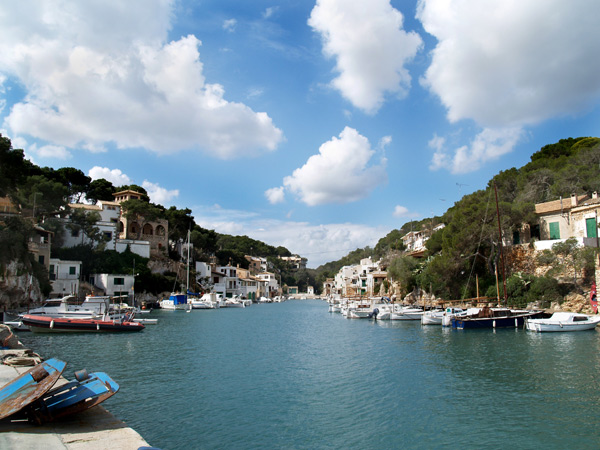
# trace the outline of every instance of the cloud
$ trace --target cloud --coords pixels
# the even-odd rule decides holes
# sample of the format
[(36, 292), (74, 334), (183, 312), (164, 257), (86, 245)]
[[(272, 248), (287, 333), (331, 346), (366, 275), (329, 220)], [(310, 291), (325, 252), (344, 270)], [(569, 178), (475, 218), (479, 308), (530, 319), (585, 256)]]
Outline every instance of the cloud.
[(262, 16), (264, 19), (268, 19), (272, 17), (279, 9), (279, 7), (277, 6), (275, 7), (270, 7), (266, 8), (262, 15)]
[(13, 135), (27, 135), (67, 149), (82, 148), (100, 152), (111, 141), (120, 149), (141, 148), (164, 154), (183, 150), (202, 151), (216, 158), (227, 159), (256, 156), (276, 149), (284, 136), (266, 113), (254, 111), (244, 104), (226, 100), (224, 88), (219, 84), (206, 82), (199, 50), (201, 43), (193, 34), (167, 43), (166, 37), (171, 25), (173, 2), (162, 0), (103, 1), (100, 8), (95, 2), (69, 2), (65, 0), (52, 3), (33, 0), (29, 2), (8, 2), (0, 16), (0, 74), (19, 83), (26, 92), (24, 99), (14, 105), (4, 122)]
[(100, 179), (104, 179), (111, 182), (115, 186), (120, 186), (132, 184), (132, 180), (125, 174), (121, 170), (117, 169), (111, 169), (104, 167), (94, 166), (89, 170), (88, 175), (93, 180)]
[(224, 30), (229, 32), (231, 33), (235, 31), (235, 28), (237, 24), (237, 20), (235, 19), (228, 19), (224, 21), (222, 26)]
[(158, 184), (154, 183), (144, 180), (142, 186), (147, 192), (150, 198), (151, 202), (159, 204), (164, 206), (168, 205), (173, 199), (179, 197), (179, 190), (168, 190), (159, 186)]
[(550, 118), (576, 113), (588, 108), (600, 99), (600, 29), (596, 20), (600, 13), (600, 3), (581, 0), (566, 2), (558, 0), (530, 1), (506, 0), (419, 0), (417, 16), (426, 30), (439, 41), (431, 54), (431, 63), (422, 80), (422, 84), (438, 96), (447, 110), (448, 119), (452, 122), (470, 118), (484, 128), (512, 128), (539, 123)]
[(394, 217), (399, 218), (403, 218), (403, 217), (407, 218), (414, 217), (418, 217), (419, 215), (420, 214), (410, 212), (407, 208), (403, 206), (397, 205), (394, 210), (393, 215)]
[(333, 86), (356, 107), (370, 114), (376, 113), (383, 103), (385, 94), (389, 93), (401, 97), (406, 95), (411, 83), (411, 78), (405, 66), (424, 45), (418, 33), (403, 31), (403, 17), (399, 10), (392, 7), (389, 0), (318, 0), (307, 23), (320, 34), (323, 44), (323, 53), (329, 58), (334, 57), (336, 61), (336, 70), (340, 74), (332, 82)]
[(50, 145), (45, 145), (37, 149), (35, 145), (30, 148), (30, 150), (36, 153), (39, 157), (46, 158), (54, 158), (64, 160), (68, 159), (72, 156), (64, 147), (60, 146)]
[(347, 127), (340, 133), (339, 138), (334, 137), (319, 147), (319, 154), (311, 156), (303, 166), (295, 170), (292, 175), (284, 178), (283, 183), (285, 188), (296, 195), (301, 201), (310, 206), (332, 203), (347, 203), (359, 200), (369, 195), (371, 191), (379, 185), (387, 182), (386, 161), (383, 157), (379, 164), (369, 165), (375, 153), (371, 148), (368, 139), (358, 133), (355, 129)]
[(242, 234), (261, 241), (273, 246), (283, 246), (292, 252), (307, 258), (309, 267), (315, 268), (327, 262), (338, 260), (357, 248), (374, 247), (379, 240), (392, 230), (386, 228), (347, 223), (338, 223), (315, 225), (304, 222), (260, 219), (256, 214), (245, 211), (217, 209), (197, 206), (192, 208), (196, 223), (205, 228), (214, 230), (219, 233), (238, 235)]
[(450, 170), (454, 174), (462, 174), (472, 172), (479, 169), (485, 163), (496, 160), (505, 154), (511, 152), (516, 144), (520, 141), (524, 134), (523, 128), (518, 127), (496, 129), (486, 128), (476, 135), (468, 145), (462, 146), (456, 149), (451, 153), (444, 148), (446, 143), (445, 139), (435, 136), (429, 142), (429, 146), (435, 150), (430, 167), (431, 170), (437, 170), (443, 168)]
[(276, 187), (278, 188), (273, 188), (269, 189), (265, 192), (265, 196), (266, 196), (269, 202), (269, 203), (274, 204), (282, 203), (285, 199), (284, 187)]

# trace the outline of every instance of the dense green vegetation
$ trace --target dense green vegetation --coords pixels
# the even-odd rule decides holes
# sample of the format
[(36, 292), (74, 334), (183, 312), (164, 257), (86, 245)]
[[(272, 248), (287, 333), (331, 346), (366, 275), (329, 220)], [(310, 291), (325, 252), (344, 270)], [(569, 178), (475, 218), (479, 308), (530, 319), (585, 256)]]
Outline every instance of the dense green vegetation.
[[(470, 298), (476, 296), (475, 278), (479, 279), (480, 295), (496, 296), (496, 267), (501, 272), (498, 216), (496, 212), (496, 185), (501, 228), (506, 239), (517, 235), (523, 224), (535, 225), (534, 204), (578, 194), (600, 191), (600, 138), (565, 138), (554, 144), (547, 145), (532, 155), (531, 162), (519, 169), (515, 168), (501, 172), (490, 181), (486, 189), (466, 195), (441, 217), (428, 218), (418, 222), (408, 222), (399, 230), (394, 230), (378, 242), (375, 249), (358, 250), (339, 261), (329, 263), (317, 269), (317, 277), (330, 276), (343, 265), (357, 263), (359, 258), (351, 258), (351, 255), (372, 256), (376, 259), (386, 256), (389, 275), (401, 284), (404, 294), (416, 287), (432, 290), (436, 295), (448, 299)], [(582, 280), (573, 280), (568, 287), (563, 279), (560, 286), (552, 276), (569, 261), (580, 269), (589, 268), (593, 261), (590, 249), (582, 250), (582, 256), (571, 246), (565, 250), (560, 246), (545, 253), (546, 263), (558, 268), (541, 279), (531, 274), (514, 273), (507, 269), (507, 295), (512, 303), (522, 305), (534, 298), (550, 301), (564, 295), (565, 289), (578, 290)], [(432, 234), (427, 243), (426, 258), (418, 260), (402, 253), (401, 237), (412, 230), (422, 230), (430, 234), (433, 227), (444, 222), (445, 228)], [(500, 295), (504, 297), (502, 285)]]
[[(286, 248), (271, 246), (245, 236), (232, 236), (205, 229), (195, 223), (190, 209), (167, 208), (150, 202), (145, 190), (137, 185), (116, 186), (104, 179), (93, 181), (79, 170), (72, 168), (41, 168), (26, 160), (22, 150), (13, 149), (9, 139), (0, 136), (0, 196), (8, 196), (21, 210), (21, 218), (6, 219), (0, 225), (0, 265), (17, 258), (37, 274), (41, 273), (27, 253), (27, 241), (34, 222), (53, 232), (53, 256), (84, 261), (84, 275), (94, 272), (137, 273), (136, 284), (154, 293), (172, 289), (176, 274), (160, 276), (150, 274), (145, 260), (130, 253), (100, 252), (103, 247), (102, 235), (94, 227), (96, 217), (71, 210), (68, 204), (86, 199), (92, 202), (113, 199), (112, 194), (130, 188), (143, 194), (142, 200), (131, 200), (123, 204), (130, 218), (165, 219), (169, 224), (169, 239), (173, 246), (167, 250), (171, 259), (179, 260), (175, 244), (187, 241), (188, 231), (194, 250), (193, 259), (208, 261), (212, 256), (220, 265), (231, 264), (249, 267), (244, 255), (265, 256), (283, 284), (298, 286), (303, 291), (308, 283), (319, 290), (324, 280), (335, 275), (342, 266), (356, 264), (363, 258), (383, 259), (387, 266), (389, 275), (400, 284), (404, 294), (418, 286), (449, 300), (476, 296), (475, 277), (479, 279), (479, 295), (496, 296), (496, 270), (502, 268), (496, 201), (497, 190), (500, 225), (505, 237), (517, 236), (523, 224), (535, 225), (534, 204), (576, 194), (600, 191), (600, 139), (591, 137), (563, 139), (556, 143), (547, 145), (532, 155), (529, 163), (519, 169), (513, 168), (499, 173), (491, 180), (486, 188), (464, 196), (442, 216), (407, 222), (398, 230), (394, 230), (380, 240), (374, 248), (356, 249), (338, 261), (329, 262), (314, 270), (293, 271), (278, 257), (292, 255)], [(560, 298), (566, 289), (577, 289), (585, 280), (578, 279), (557, 281), (552, 271), (544, 278), (507, 269), (507, 294), (515, 303), (522, 304), (534, 298), (551, 299)], [(593, 255), (588, 250), (579, 252), (568, 245), (540, 255), (540, 263), (559, 268), (571, 263), (588, 274)], [(60, 249), (63, 230), (58, 219), (67, 215), (72, 217), (70, 228), (81, 230), (94, 241), (95, 246), (81, 246), (71, 249)], [(402, 237), (411, 231), (422, 231), (429, 236), (425, 258), (416, 259), (406, 255)], [(442, 222), (446, 227), (434, 233), (434, 228)], [(39, 280), (47, 285), (47, 280), (42, 273)]]

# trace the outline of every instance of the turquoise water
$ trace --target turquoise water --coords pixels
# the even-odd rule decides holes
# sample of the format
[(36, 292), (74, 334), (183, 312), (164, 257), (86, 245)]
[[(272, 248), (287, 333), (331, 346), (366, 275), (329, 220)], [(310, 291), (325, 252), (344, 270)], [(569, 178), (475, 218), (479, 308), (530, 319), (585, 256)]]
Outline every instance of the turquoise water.
[(122, 386), (118, 394), (105, 402), (106, 408), (141, 434), (152, 445), (166, 450), (191, 449), (416, 449), (596, 449), (600, 447), (600, 332), (536, 334), (522, 330), (454, 330), (433, 326), (422, 327), (418, 322), (380, 322), (346, 319), (339, 314), (328, 313), (326, 302), (292, 300), (284, 303), (264, 304), (238, 309), (152, 312), (149, 317), (158, 318), (160, 324), (147, 326), (143, 332), (131, 334), (72, 334), (38, 335), (20, 333), (21, 342), (46, 357), (55, 357), (68, 361), (66, 376), (84, 367), (91, 371), (105, 371)]

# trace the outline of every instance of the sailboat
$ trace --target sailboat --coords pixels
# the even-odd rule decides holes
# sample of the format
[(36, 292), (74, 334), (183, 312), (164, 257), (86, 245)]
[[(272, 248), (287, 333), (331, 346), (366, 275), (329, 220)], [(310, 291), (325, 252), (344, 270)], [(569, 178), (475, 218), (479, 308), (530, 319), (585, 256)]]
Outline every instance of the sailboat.
[[(467, 315), (458, 315), (452, 318), (452, 327), (459, 329), (484, 328), (522, 327), (527, 319), (542, 317), (544, 311), (518, 310), (511, 309), (506, 306), (502, 307), (490, 307), (487, 305)], [(504, 290), (504, 304), (507, 305), (507, 296), (503, 249), (502, 234), (498, 204), (498, 199), (497, 188), (494, 182), (499, 234), (500, 254), (502, 265), (502, 274)]]
[(186, 289), (186, 293), (178, 293), (172, 292), (168, 299), (164, 299), (160, 301), (160, 306), (162, 309), (173, 310), (185, 310), (189, 312), (192, 306), (188, 304), (187, 291), (189, 288), (189, 258), (190, 236), (190, 232), (188, 229), (187, 248), (187, 272)]

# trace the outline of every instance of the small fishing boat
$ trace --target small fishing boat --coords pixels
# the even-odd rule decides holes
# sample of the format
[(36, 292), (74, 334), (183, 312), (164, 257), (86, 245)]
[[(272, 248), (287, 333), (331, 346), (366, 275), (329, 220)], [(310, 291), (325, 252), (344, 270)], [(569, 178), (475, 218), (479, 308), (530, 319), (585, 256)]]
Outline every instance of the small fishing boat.
[(473, 314), (455, 316), (452, 320), (452, 327), (459, 329), (486, 328), (503, 328), (512, 327), (516, 328), (524, 326), (525, 319), (540, 317), (544, 311), (513, 310), (508, 308), (495, 308), (483, 307), (477, 313)]
[(23, 324), (29, 327), (32, 332), (37, 333), (62, 332), (132, 332), (144, 330), (145, 326), (141, 323), (131, 321), (128, 317), (117, 320), (111, 320), (107, 318), (95, 319), (62, 318), (58, 318), (30, 315), (23, 315), (22, 320)]
[(75, 373), (76, 379), (51, 390), (30, 405), (26, 411), (28, 419), (32, 422), (38, 424), (47, 423), (72, 414), (81, 412), (99, 404), (119, 391), (119, 385), (104, 372), (88, 373), (85, 369)]
[(592, 316), (584, 314), (568, 312), (554, 312), (550, 318), (542, 318), (528, 319), (524, 322), (527, 330), (539, 332), (562, 332), (581, 331), (594, 329), (600, 321), (600, 316)]
[(171, 293), (168, 299), (164, 299), (160, 301), (160, 308), (168, 310), (187, 310), (188, 306), (187, 295), (183, 294)]
[(444, 314), (444, 310), (431, 310), (424, 312), (421, 316), (421, 325), (441, 325)]
[(0, 389), (0, 419), (7, 417), (21, 410), (36, 400), (47, 392), (57, 382), (67, 363), (54, 358), (52, 358), (37, 365), (13, 380)]

